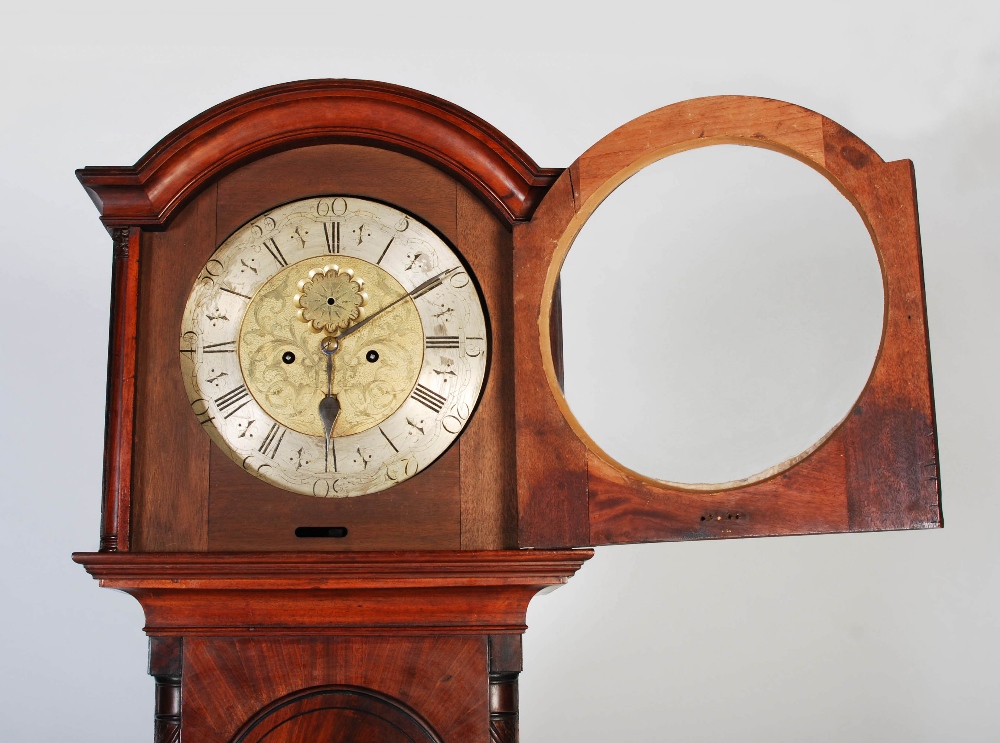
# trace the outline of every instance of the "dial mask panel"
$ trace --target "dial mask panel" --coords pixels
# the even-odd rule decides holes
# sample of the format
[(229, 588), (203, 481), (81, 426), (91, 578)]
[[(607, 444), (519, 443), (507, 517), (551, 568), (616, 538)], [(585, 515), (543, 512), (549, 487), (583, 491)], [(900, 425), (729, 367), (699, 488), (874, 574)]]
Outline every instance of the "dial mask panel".
[[(337, 497), (359, 495), (385, 489), (429, 466), (462, 431), (478, 400), (486, 369), (487, 342), (484, 310), (474, 284), (455, 253), (429, 228), (397, 209), (363, 199), (337, 196), (302, 200), (276, 208), (238, 229), (209, 259), (189, 297), (181, 331), (181, 366), (193, 411), (214, 441), (247, 471), (273, 485), (304, 494)], [(319, 410), (321, 400), (332, 395), (340, 405), (328, 447)], [(320, 344), (337, 339), (330, 369)]]

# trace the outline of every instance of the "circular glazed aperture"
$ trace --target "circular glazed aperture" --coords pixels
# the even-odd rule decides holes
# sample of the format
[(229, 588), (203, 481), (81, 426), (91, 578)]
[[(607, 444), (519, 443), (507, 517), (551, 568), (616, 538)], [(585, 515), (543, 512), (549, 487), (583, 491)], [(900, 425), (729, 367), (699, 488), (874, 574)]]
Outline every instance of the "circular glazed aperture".
[(823, 176), (789, 157), (764, 149), (722, 145), (686, 151), (655, 162), (622, 184), (592, 214), (573, 243), (562, 270), (565, 397), (578, 425), (607, 456), (643, 476), (687, 487), (711, 489), (739, 485), (779, 471), (819, 443), (844, 419), (869, 379), (881, 339), (883, 300), (881, 269), (871, 240), (858, 212)]

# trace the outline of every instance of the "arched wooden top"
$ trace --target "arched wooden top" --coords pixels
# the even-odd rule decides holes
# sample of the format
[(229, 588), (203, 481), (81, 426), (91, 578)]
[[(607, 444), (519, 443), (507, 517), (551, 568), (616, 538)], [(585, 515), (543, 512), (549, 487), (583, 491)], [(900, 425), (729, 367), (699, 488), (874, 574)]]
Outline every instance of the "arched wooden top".
[(338, 79), (299, 81), (264, 88), (233, 98), (206, 111), (167, 135), (133, 166), (88, 167), (77, 171), (77, 176), (101, 212), (103, 223), (109, 228), (132, 226), (164, 227), (182, 205), (223, 173), (274, 152), (322, 143), (355, 143), (390, 149), (421, 159), (454, 176), (475, 193), (509, 224), (529, 219), (535, 207), (561, 171), (540, 168), (518, 146), (491, 125), (462, 108), (433, 96), (400, 86), (376, 82)]

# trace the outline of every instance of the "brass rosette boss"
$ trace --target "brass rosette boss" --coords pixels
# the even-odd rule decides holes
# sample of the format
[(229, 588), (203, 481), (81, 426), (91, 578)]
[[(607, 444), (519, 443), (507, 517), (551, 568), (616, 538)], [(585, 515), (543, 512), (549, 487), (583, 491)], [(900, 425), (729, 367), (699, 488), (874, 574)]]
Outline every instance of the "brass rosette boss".
[(317, 332), (333, 334), (345, 329), (364, 315), (364, 306), (368, 298), (363, 289), (364, 281), (360, 278), (355, 278), (352, 268), (343, 270), (336, 265), (329, 265), (319, 269), (310, 270), (308, 277), (298, 283), (299, 293), (295, 295), (294, 302), (298, 307), (297, 314), (302, 321), (307, 323)]

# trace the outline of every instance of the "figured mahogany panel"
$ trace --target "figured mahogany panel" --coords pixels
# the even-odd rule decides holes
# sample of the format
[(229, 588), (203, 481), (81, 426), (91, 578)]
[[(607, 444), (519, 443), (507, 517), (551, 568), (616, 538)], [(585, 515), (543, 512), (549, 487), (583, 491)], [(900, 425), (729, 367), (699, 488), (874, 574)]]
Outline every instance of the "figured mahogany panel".
[(206, 550), (208, 520), (208, 466), (210, 441), (191, 411), (181, 375), (179, 359), (179, 332), (183, 310), (195, 278), (216, 245), (216, 188), (209, 187), (180, 214), (169, 231), (143, 234), (140, 267), (133, 472), (132, 487), (132, 550), (140, 551)]
[[(515, 227), (515, 315), (519, 523), (520, 545), (533, 547), (927, 527), (940, 526), (936, 441), (913, 174), (910, 161), (886, 163), (857, 137), (816, 113), (779, 101), (731, 96), (688, 101), (656, 110), (616, 130), (585, 153), (562, 175), (543, 200), (530, 223)], [(857, 404), (840, 426), (811, 450), (755, 478), (711, 488), (681, 487), (644, 477), (609, 459), (579, 426), (561, 394), (556, 360), (551, 352), (552, 300), (562, 262), (578, 231), (604, 198), (629, 176), (658, 159), (694, 147), (723, 143), (762, 146), (799, 159), (825, 175), (856, 207), (869, 229), (882, 266), (886, 304), (883, 340), (873, 373)]]
[(88, 167), (76, 173), (101, 213), (104, 224), (109, 227), (137, 226), (163, 227), (185, 203), (222, 174), (274, 152), (323, 143), (358, 143), (396, 151), (427, 162), (467, 186), (506, 223), (527, 219), (559, 171), (539, 168), (519, 147), (486, 122), (452, 103), (405, 87), (383, 83), (341, 79), (292, 82), (253, 91), (213, 107), (172, 132), (131, 167)]
[[(460, 439), (429, 469), (390, 489), (360, 497), (344, 498), (317, 498), (279, 490), (244, 471), (214, 445), (211, 449), (209, 539), (209, 549), (213, 551), (306, 550), (392, 550), (457, 549), (461, 548)], [(297, 538), (295, 532), (298, 527), (344, 527), (348, 533), (342, 538)]]
[(257, 714), (234, 738), (234, 743), (299, 743), (305, 741), (321, 741), (328, 743), (440, 743), (440, 737), (412, 711), (396, 700), (364, 688), (339, 686), (325, 686), (307, 689), (278, 700)]
[[(345, 714), (309, 715), (298, 724), (311, 733), (325, 733), (334, 720), (358, 725), (364, 741), (393, 717), (386, 707), (406, 710), (412, 724), (397, 729), (396, 737), (371, 739), (393, 743), (400, 741), (459, 743), (488, 741), (488, 679), (486, 637), (438, 637), (414, 638), (359, 637), (351, 638), (187, 638), (184, 643), (184, 671), (182, 693), (184, 703), (183, 734), (185, 743), (218, 743), (222, 741), (298, 741), (303, 740), (344, 741), (356, 739), (339, 737), (295, 738), (279, 728), (280, 735), (253, 737), (269, 717), (279, 714), (282, 702), (296, 703), (311, 693), (314, 699), (324, 699), (319, 692), (332, 686), (349, 687), (387, 701), (380, 705), (369, 704), (366, 716)], [(356, 714), (366, 707), (354, 704)], [(417, 734), (422, 726), (424, 738)]]

